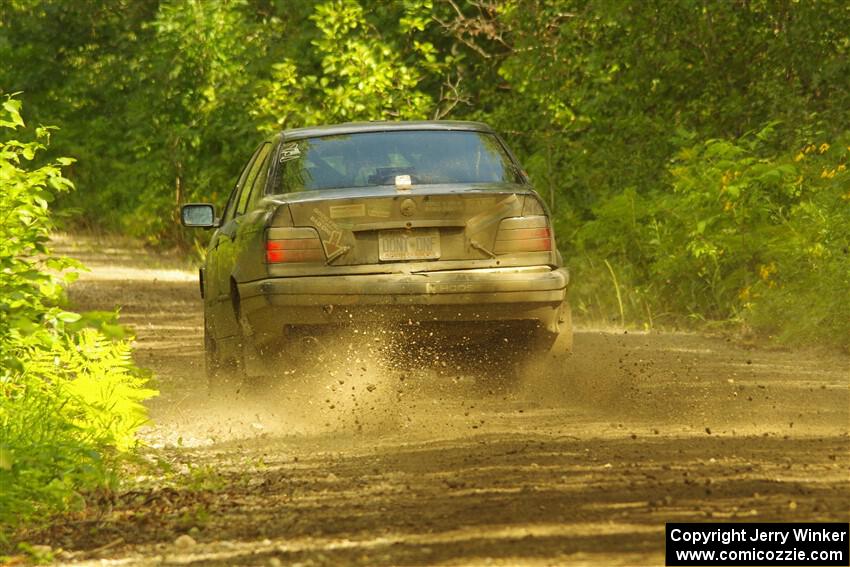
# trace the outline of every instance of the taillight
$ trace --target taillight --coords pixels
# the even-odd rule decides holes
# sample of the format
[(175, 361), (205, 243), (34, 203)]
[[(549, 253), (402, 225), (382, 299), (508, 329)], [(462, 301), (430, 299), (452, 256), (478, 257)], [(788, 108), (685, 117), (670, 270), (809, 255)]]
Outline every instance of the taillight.
[(500, 224), (495, 246), (495, 254), (504, 254), (524, 252), (540, 252), (552, 250), (552, 235), (547, 216), (536, 216), (518, 217), (503, 219)]
[(326, 260), (322, 244), (317, 232), (311, 228), (270, 228), (267, 232), (267, 236), (265, 244), (265, 252), (266, 262), (270, 264), (287, 263), (322, 262)]

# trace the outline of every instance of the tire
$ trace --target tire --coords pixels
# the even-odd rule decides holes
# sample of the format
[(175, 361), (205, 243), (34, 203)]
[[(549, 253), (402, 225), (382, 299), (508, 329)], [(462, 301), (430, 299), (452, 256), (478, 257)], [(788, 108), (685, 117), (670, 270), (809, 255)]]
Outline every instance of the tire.
[(205, 368), (208, 394), (212, 397), (224, 399), (229, 396), (239, 393), (243, 384), (243, 367), (240, 348), (233, 349), (232, 355), (223, 359), (219, 344), (214, 338), (205, 317), (204, 334)]
[(554, 322), (547, 326), (542, 326), (535, 329), (529, 338), (526, 349), (517, 359), (516, 364), (518, 379), (525, 388), (534, 388), (540, 385), (544, 385), (548, 388), (554, 381), (563, 380), (569, 376), (568, 358), (572, 352), (573, 340), (573, 334), (570, 305), (566, 300), (562, 305)]
[(549, 354), (556, 357), (562, 357), (571, 354), (573, 349), (573, 331), (571, 311), (571, 307), (568, 301), (564, 301), (559, 312), (557, 323), (558, 332), (549, 349)]
[(537, 328), (532, 337), (529, 351), (532, 356), (546, 355), (557, 358), (567, 356), (572, 352), (573, 344), (573, 333), (570, 303), (563, 302), (556, 318), (550, 326)]
[(570, 304), (564, 300), (554, 321), (545, 327), (541, 326), (536, 329), (530, 338), (529, 347), (518, 361), (518, 371), (525, 379), (533, 381), (535, 377), (545, 377), (546, 381), (555, 378), (564, 378), (568, 373), (567, 360), (572, 351), (573, 343), (573, 334)]
[(206, 316), (203, 330), (204, 348), (204, 367), (208, 385), (217, 375), (220, 368), (220, 362), (218, 358), (218, 353), (216, 349), (216, 345), (211, 333), (206, 322)]

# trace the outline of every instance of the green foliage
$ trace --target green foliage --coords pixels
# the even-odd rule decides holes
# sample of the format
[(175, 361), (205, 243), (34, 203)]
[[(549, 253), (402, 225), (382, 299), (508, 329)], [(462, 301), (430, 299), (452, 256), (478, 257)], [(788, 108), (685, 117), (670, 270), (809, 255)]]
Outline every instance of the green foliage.
[[(257, 26), (243, 17), (244, 2), (192, 2), (162, 3), (152, 21), (140, 25), (151, 37), (136, 53), (133, 64), (139, 76), (129, 103), (127, 140), (123, 144), (129, 152), (120, 177), (111, 181), (105, 192), (120, 198), (130, 195), (134, 213), (121, 219), (127, 231), (155, 242), (162, 238), (174, 240), (180, 237), (176, 214), (176, 204), (199, 199), (223, 200), (229, 188), (219, 180), (228, 179), (240, 166), (240, 156), (250, 152), (255, 142), (255, 127), (247, 113), (252, 94), (251, 77), (245, 70), (251, 63), (251, 45), (245, 38), (262, 38)], [(127, 203), (119, 207), (127, 212)]]
[(595, 217), (582, 228), (579, 239), (583, 247), (614, 261), (626, 271), (632, 294), (632, 318), (645, 321), (664, 313), (740, 323), (788, 340), (811, 340), (819, 338), (847, 347), (850, 328), (846, 303), (832, 300), (850, 293), (850, 274), (847, 269), (850, 240), (850, 196), (846, 168), (850, 151), (844, 144), (810, 143), (795, 152), (775, 154), (772, 150), (773, 126), (748, 134), (736, 140), (710, 140), (679, 150), (670, 166), (670, 186), (642, 197), (631, 189), (597, 207)]
[[(375, 23), (369, 21), (362, 5), (356, 0), (333, 0), (317, 5), (310, 18), (319, 34), (311, 43), (311, 57), (287, 58), (273, 65), (272, 75), (262, 87), (263, 93), (258, 100), (256, 114), (275, 130), (293, 126), (363, 120), (396, 119), (425, 119), (434, 105), (432, 97), (417, 88), (426, 72), (440, 72), (444, 66), (437, 62), (433, 45), (426, 41), (413, 40), (413, 48), (406, 51), (393, 43)], [(401, 31), (412, 36), (426, 28), (430, 21), (427, 17), (430, 1), (409, 2), (405, 3), (400, 25), (389, 29), (397, 34)], [(317, 60), (320, 73), (312, 75), (309, 70)], [(307, 65), (297, 64), (306, 59)]]
[[(97, 314), (85, 316), (61, 308), (64, 284), (74, 279), (77, 262), (51, 255), (47, 247), (49, 233), (53, 226), (48, 205), (58, 193), (69, 191), (73, 185), (62, 176), (61, 167), (70, 165), (73, 161), (61, 158), (40, 167), (33, 164), (47, 145), (50, 129), (38, 128), (33, 141), (24, 142), (0, 135), (0, 264), (0, 487), (0, 524), (13, 528), (54, 513), (84, 506), (83, 491), (113, 484), (120, 454), (135, 447), (135, 430), (146, 421), (146, 411), (141, 402), (156, 393), (145, 387), (146, 379), (132, 363), (129, 341), (111, 339), (96, 327), (115, 327), (115, 318)], [(23, 134), (19, 99), (6, 98), (0, 116), (0, 130)]]
[[(326, 3), (288, 2), (272, 9), (244, 0), (224, 2), (138, 2), (119, 20), (112, 16), (127, 10), (120, 0), (79, 7), (47, 0), (20, 0), (0, 8), (0, 57), (13, 64), (0, 72), (0, 83), (26, 91), (37, 108), (49, 107), (52, 121), (57, 114), (64, 133), (54, 146), (79, 158), (71, 172), (80, 190), (62, 199), (63, 207), (77, 210), (76, 222), (115, 228), (153, 242), (181, 242), (198, 235), (182, 233), (174, 212), (179, 204), (190, 201), (224, 202), (244, 160), (257, 143), (257, 132), (270, 133), (285, 123), (287, 127), (343, 120), (427, 117), (438, 103), (422, 86), (432, 87), (447, 65), (427, 36), (431, 0), (405, 0), (366, 10), (357, 0), (334, 0)], [(42, 46), (22, 47), (38, 36), (57, 38), (51, 57)], [(57, 19), (81, 34), (73, 37), (57, 27)], [(37, 72), (32, 71), (31, 49), (38, 49)], [(53, 84), (36, 80), (44, 75), (56, 78)]]
[(535, 179), (548, 180), (553, 171), (560, 183), (556, 200), (560, 207), (575, 207), (585, 215), (602, 201), (630, 187), (644, 193), (666, 182), (667, 162), (679, 148), (678, 131), (691, 132), (697, 139), (734, 138), (778, 120), (779, 133), (793, 141), (796, 127), (803, 124), (830, 132), (845, 122), (844, 111), (850, 103), (850, 46), (843, 31), (850, 25), (850, 12), (844, 2), (790, 3), (783, 1), (701, 3), (690, 0), (650, 1), (628, 5), (612, 0), (513, 1), (506, 3), (501, 14), (491, 22), (507, 34), (511, 49), (502, 56), (496, 72), (509, 86), (492, 117), (501, 130), (518, 132), (516, 144), (530, 157), (529, 169)]

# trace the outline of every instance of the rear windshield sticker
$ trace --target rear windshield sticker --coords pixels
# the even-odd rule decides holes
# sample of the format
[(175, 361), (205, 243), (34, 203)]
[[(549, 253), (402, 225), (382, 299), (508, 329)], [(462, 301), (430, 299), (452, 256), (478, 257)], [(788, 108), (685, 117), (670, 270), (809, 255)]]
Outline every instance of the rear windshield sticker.
[(283, 146), (280, 155), (279, 162), (282, 163), (296, 159), (301, 156), (300, 148), (299, 150), (297, 143), (293, 142)]

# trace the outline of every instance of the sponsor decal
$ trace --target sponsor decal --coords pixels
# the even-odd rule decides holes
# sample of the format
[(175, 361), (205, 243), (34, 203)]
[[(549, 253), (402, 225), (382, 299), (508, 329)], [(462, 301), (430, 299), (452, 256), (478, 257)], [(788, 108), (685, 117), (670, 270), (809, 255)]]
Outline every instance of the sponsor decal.
[(367, 216), (377, 218), (382, 218), (382, 219), (391, 217), (392, 214), (389, 202), (377, 202), (373, 203), (369, 203), (367, 206)]
[(331, 219), (337, 219), (359, 217), (366, 216), (366, 205), (361, 203), (361, 204), (338, 205), (330, 206), (329, 209)]
[(428, 200), (423, 203), (423, 211), (431, 213), (451, 213), (462, 212), (464, 208), (463, 202), (460, 200), (456, 200), (442, 200), (436, 201), (432, 200)]
[(432, 294), (447, 293), (466, 293), (475, 291), (476, 287), (474, 284), (468, 283), (428, 283), (426, 288), (428, 293)]
[(280, 155), (279, 162), (282, 163), (296, 159), (300, 157), (301, 153), (297, 143), (293, 142), (291, 143), (285, 144), (281, 150)]
[(521, 202), (515, 194), (511, 194), (510, 196), (498, 202), (490, 208), (468, 219), (466, 224), (468, 233), (474, 234), (500, 221), (505, 217), (510, 216), (518, 216), (521, 212)]
[(349, 251), (351, 247), (341, 243), (343, 234), (341, 227), (318, 208), (314, 208), (311, 216), (310, 221), (322, 235), (322, 241), (325, 248), (328, 263)]

